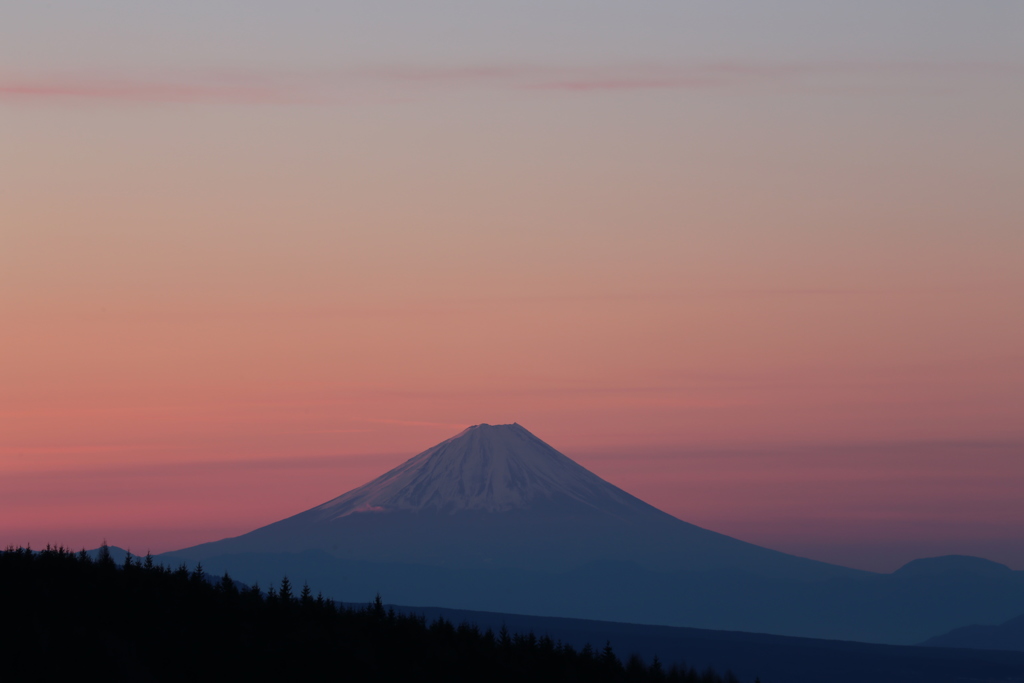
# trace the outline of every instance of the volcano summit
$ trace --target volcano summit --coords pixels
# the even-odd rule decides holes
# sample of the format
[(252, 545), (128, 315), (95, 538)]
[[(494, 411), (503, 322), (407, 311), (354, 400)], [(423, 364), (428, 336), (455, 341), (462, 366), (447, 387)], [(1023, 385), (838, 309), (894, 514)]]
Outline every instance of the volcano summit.
[(638, 502), (635, 498), (606, 482), (549, 446), (518, 424), (492, 426), (483, 424), (474, 426), (426, 451), (371, 482), (318, 507), (327, 520), (365, 511), (394, 512), (440, 512), (453, 514), (470, 511), (505, 512), (553, 503), (582, 504), (596, 509), (613, 508)]

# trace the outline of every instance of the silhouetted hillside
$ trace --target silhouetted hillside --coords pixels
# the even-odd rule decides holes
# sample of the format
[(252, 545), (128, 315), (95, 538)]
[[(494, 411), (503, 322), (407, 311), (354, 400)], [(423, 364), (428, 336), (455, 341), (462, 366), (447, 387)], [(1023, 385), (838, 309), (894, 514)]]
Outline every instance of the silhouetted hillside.
[(924, 642), (924, 646), (966, 648), (992, 650), (1024, 651), (1024, 614), (998, 625), (973, 625), (954, 629), (948, 633), (930, 639)]
[(685, 662), (699, 669), (731, 670), (742, 680), (752, 680), (758, 675), (762, 681), (789, 683), (1024, 683), (1024, 652), (962, 649), (947, 647), (898, 646), (834, 640), (800, 638), (754, 633), (493, 613), (437, 608), (393, 606), (397, 612), (425, 615), (429, 620), (441, 617), (456, 623), (468, 622), (482, 629), (506, 627), (514, 631), (543, 634), (578, 647), (588, 643), (613, 642), (618, 652), (631, 655), (635, 653), (648, 660), (656, 655), (666, 662)]
[(256, 586), (240, 590), (228, 576), (210, 582), (200, 568), (172, 570), (130, 555), (118, 566), (104, 547), (97, 560), (59, 548), (37, 552), (11, 548), (0, 554), (0, 598), (7, 633), (3, 671), (7, 680), (52, 680), (76, 677), (90, 670), (116, 680), (300, 680), (313, 676), (352, 681), (681, 681), (689, 683), (719, 683), (738, 679), (676, 667), (667, 670), (656, 660), (648, 666), (636, 658), (623, 665), (608, 646), (602, 650), (576, 649), (544, 637), (488, 631), (439, 619), (428, 624), (424, 618), (387, 611), (380, 600), (362, 609), (340, 608), (304, 587), (300, 592), (285, 579), (264, 593)]

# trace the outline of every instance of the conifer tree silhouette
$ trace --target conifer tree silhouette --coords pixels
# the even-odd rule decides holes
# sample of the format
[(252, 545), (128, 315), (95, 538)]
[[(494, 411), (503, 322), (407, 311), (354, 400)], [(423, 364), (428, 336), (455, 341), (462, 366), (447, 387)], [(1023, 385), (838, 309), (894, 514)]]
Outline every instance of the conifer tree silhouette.
[(106, 540), (104, 539), (99, 549), (98, 560), (100, 564), (112, 566), (113, 562)]
[(617, 657), (615, 655), (612, 647), (610, 641), (606, 641), (606, 644), (602, 651), (600, 660), (603, 666), (607, 669), (617, 669), (618, 661)]
[(281, 582), (280, 588), (278, 592), (278, 596), (282, 602), (286, 604), (292, 602), (294, 597), (292, 593), (289, 579), (285, 575)]
[(499, 633), (499, 640), (501, 644), (504, 648), (508, 648), (511, 646), (512, 642), (511, 636), (508, 630), (506, 625), (503, 623), (502, 627)]
[(659, 658), (655, 655), (652, 660), (648, 673), (650, 678), (653, 680), (664, 680), (665, 676), (662, 664)]
[(639, 655), (634, 653), (630, 657), (626, 665), (626, 671), (629, 676), (637, 680), (641, 680), (646, 673), (646, 668), (642, 660)]

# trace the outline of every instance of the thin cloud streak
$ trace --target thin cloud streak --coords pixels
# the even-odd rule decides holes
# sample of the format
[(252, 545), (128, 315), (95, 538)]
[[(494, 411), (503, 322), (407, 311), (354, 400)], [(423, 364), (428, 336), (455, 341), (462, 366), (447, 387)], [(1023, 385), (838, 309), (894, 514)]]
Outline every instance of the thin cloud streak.
[(207, 476), (213, 473), (250, 472), (286, 470), (308, 470), (312, 469), (339, 470), (355, 467), (375, 466), (381, 462), (400, 461), (409, 457), (408, 453), (394, 453), (382, 452), (341, 455), (317, 455), (264, 457), (237, 459), (165, 460), (153, 462), (124, 462), (76, 465), (57, 468), (40, 467), (5, 473), (6, 481), (16, 487), (18, 481), (61, 479), (75, 480), (94, 479), (101, 480), (117, 477)]
[(719, 63), (698, 65), (657, 65), (570, 67), (520, 65), (463, 67), (386, 66), (358, 69), (285, 73), (212, 71), (194, 74), (141, 76), (88, 74), (23, 77), (0, 77), (0, 102), (12, 103), (63, 100), (164, 104), (337, 104), (368, 102), (392, 102), (452, 89), (495, 89), (521, 91), (556, 91), (570, 93), (655, 90), (703, 90), (771, 83), (817, 83), (842, 84), (843, 80), (864, 77), (912, 75), (933, 78), (959, 77), (986, 74), (998, 77), (1019, 77), (1024, 69), (1016, 64), (834, 64), (828, 65)]
[(257, 104), (284, 103), (289, 101), (284, 92), (274, 87), (254, 85), (237, 86), (202, 82), (184, 83), (135, 80), (124, 80), (116, 81), (83, 77), (75, 80), (58, 78), (15, 82), (0, 82), (0, 101), (14, 102), (36, 100), (69, 99), (171, 104), (225, 103), (236, 104)]
[(407, 97), (454, 88), (462, 89), (561, 90), (565, 91), (700, 88), (726, 83), (720, 76), (704, 73), (705, 68), (685, 69), (674, 75), (665, 75), (665, 68), (626, 70), (544, 68), (540, 67), (487, 67), (465, 68), (382, 67), (370, 69), (284, 75), (240, 73), (229, 79), (200, 74), (168, 78), (164, 75), (141, 77), (81, 75), (73, 77), (56, 76), (0, 82), (0, 101), (91, 100), (162, 104), (339, 104), (363, 101), (388, 101), (397, 93)]

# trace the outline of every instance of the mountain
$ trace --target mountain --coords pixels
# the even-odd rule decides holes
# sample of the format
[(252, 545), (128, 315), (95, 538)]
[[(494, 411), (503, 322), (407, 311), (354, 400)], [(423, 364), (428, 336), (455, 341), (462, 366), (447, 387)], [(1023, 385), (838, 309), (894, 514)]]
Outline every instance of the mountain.
[(168, 553), (157, 559), (168, 564), (201, 562), (210, 573), (229, 571), (235, 579), (265, 586), (284, 576), (337, 599), (357, 602), (372, 599), (375, 593), (396, 604), (703, 628), (910, 645), (967, 623), (998, 623), (1024, 612), (1024, 574), (978, 558), (936, 558), (913, 562), (893, 574), (881, 575), (823, 563), (763, 548), (687, 523), (657, 509), (598, 477), (517, 425), (477, 425), (429, 449), (365, 485), (308, 510), (243, 535)]
[(657, 656), (666, 666), (683, 662), (698, 670), (732, 671), (741, 681), (774, 681), (790, 683), (954, 683), (1004, 683), (1024, 680), (1024, 652), (1008, 652), (932, 647), (899, 646), (735, 632), (480, 612), (435, 608), (412, 608), (394, 605), (395, 612), (421, 615), (429, 623), (441, 617), (454, 624), (467, 623), (498, 633), (503, 626), (511, 632), (545, 635), (579, 649), (609, 642), (623, 659), (637, 653), (647, 663)]
[(958, 555), (949, 555), (940, 557), (924, 558), (912, 561), (897, 570), (894, 575), (903, 578), (955, 578), (978, 577), (1002, 578), (1011, 574), (1012, 570), (1003, 564), (977, 557)]
[(922, 645), (934, 647), (965, 648), (988, 650), (1003, 650), (1024, 652), (1024, 614), (997, 625), (974, 625), (957, 628), (949, 632), (925, 641)]
[(605, 481), (562, 454), (519, 425), (478, 425), (467, 429), (366, 484), (314, 508), (246, 534), (186, 550), (195, 559), (230, 553), (322, 551), (337, 558), (377, 562), (399, 562), (437, 566), (511, 568), (547, 571), (569, 570), (591, 563), (624, 560), (654, 571), (709, 571), (736, 570), (766, 576), (807, 579), (854, 577), (866, 573), (793, 556), (746, 543), (687, 523), (665, 513)]

